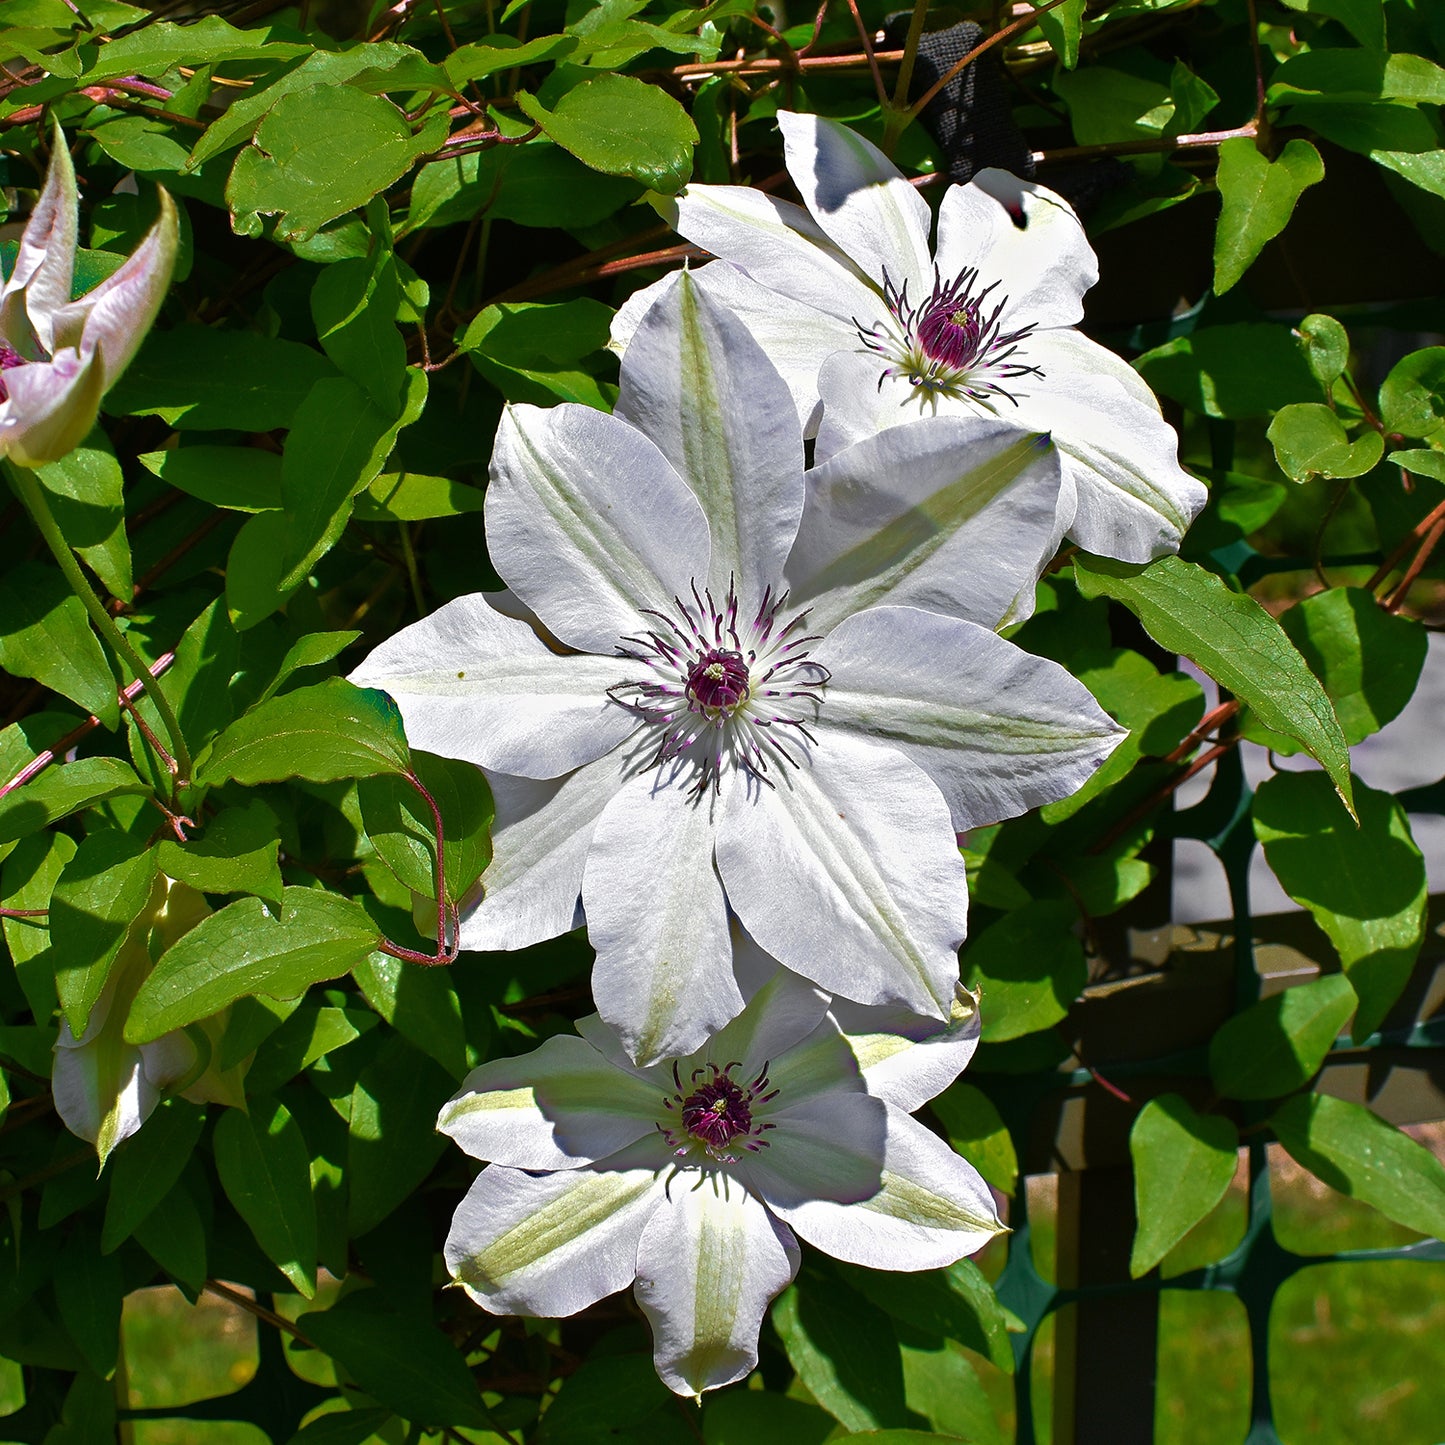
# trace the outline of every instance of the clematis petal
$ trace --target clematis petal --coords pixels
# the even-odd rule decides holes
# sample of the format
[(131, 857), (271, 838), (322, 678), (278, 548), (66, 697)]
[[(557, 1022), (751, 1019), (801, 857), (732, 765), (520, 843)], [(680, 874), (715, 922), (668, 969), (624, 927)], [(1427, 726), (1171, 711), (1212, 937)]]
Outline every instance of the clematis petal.
[(121, 267), (83, 297), (58, 309), (53, 320), (55, 346), (77, 346), (84, 356), (98, 351), (103, 360), (106, 389), (113, 385), (129, 363), (156, 318), (169, 287), (179, 245), (179, 224), (175, 205), (166, 191), (159, 191), (160, 215), (139, 245)]
[(401, 708), (409, 742), (415, 747), (503, 772), (533, 778), (553, 778), (606, 754), (639, 726), (636, 714), (609, 699), (607, 689), (624, 681), (630, 668), (624, 659), (587, 654), (560, 656), (550, 650), (525, 623), (503, 615), (481, 593), (459, 597), (381, 643), (351, 675), (352, 683), (385, 690)]
[(929, 238), (931, 218), (927, 203), (877, 147), (841, 124), (815, 115), (780, 111), (777, 117), (784, 139), (787, 168), (814, 220), (841, 251), (870, 278), (881, 282), (884, 270), (895, 287), (907, 285), (915, 296), (933, 283)]
[(655, 202), (665, 221), (679, 234), (750, 276), (754, 281), (845, 323), (878, 305), (881, 294), (878, 279), (860, 258), (852, 258), (834, 244), (803, 208), (750, 187), (696, 185), (687, 187), (676, 199)]
[(714, 796), (695, 797), (664, 769), (648, 771), (627, 780), (608, 803), (594, 832), (583, 875), (583, 897), (590, 939), (597, 953), (592, 987), (602, 1018), (615, 1029), (631, 1056), (641, 1064), (689, 1053), (742, 1009), (743, 1001), (733, 974), (726, 902), (712, 859)]
[(887, 1111), (886, 1143), (879, 1190), (865, 1198), (843, 1203), (820, 1194), (810, 1198), (801, 1192), (794, 1203), (763, 1193), (770, 1207), (805, 1240), (838, 1259), (876, 1269), (916, 1271), (943, 1267), (978, 1250), (1003, 1229), (990, 1191), (977, 1172), (931, 1132), (897, 1108), (871, 1099)]
[(967, 185), (951, 186), (941, 200), (938, 223), (937, 267), (943, 279), (953, 278), (969, 267), (977, 267), (982, 285), (998, 284), (989, 305), (1008, 299), (1001, 319), (1006, 331), (1029, 325), (1039, 328), (1074, 326), (1083, 317), (1082, 295), (1099, 280), (1097, 260), (1074, 209), (1058, 194), (1003, 170), (988, 168), (977, 173)]
[(623, 420), (575, 403), (548, 409), (515, 405), (506, 408), (497, 435), (485, 512), (492, 562), (519, 597), (566, 646), (611, 655), (620, 639), (644, 628), (643, 609), (665, 609), (707, 575), (710, 549), (707, 519), (694, 494), (649, 439)]
[(1141, 381), (1127, 383), (1114, 374), (1123, 367), (1116, 357), (1101, 363), (1095, 353), (1109, 354), (1080, 337), (1051, 331), (1030, 344), (1030, 359), (1043, 367), (1047, 381), (1019, 398), (1017, 419), (1021, 425), (1050, 431), (1077, 492), (1077, 506), (1068, 534), (1081, 546), (1095, 554), (1141, 563), (1177, 550), (1183, 533), (1208, 499), (1206, 487), (1179, 467), (1177, 438)]
[[(829, 998), (806, 980), (771, 961), (773, 977), (749, 999), (745, 1008), (712, 1039), (707, 1049), (707, 1058), (721, 1063), (736, 1060), (739, 1064), (738, 1076), (750, 1078), (766, 1067), (791, 1055), (817, 1028), (828, 1010)], [(834, 1083), (847, 1077), (846, 1065), (834, 1074)]]
[(107, 1039), (97, 1039), (88, 1044), (56, 1048), (51, 1087), (57, 1113), (71, 1133), (93, 1144), (102, 1168), (114, 1148), (139, 1130), (158, 1104), (160, 1092), (146, 1075), (140, 1048), (125, 1043), (117, 1036)]
[(482, 1171), (455, 1212), (443, 1253), (449, 1270), (475, 1302), (491, 1312), (557, 1317), (570, 1315), (629, 1284), (636, 1275), (638, 1240), (661, 1199), (663, 1186), (654, 1169), (641, 1167), (615, 1170), (580, 1169), (534, 1174), (493, 1164)]
[(913, 1112), (952, 1084), (974, 1056), (981, 1035), (981, 1018), (976, 998), (961, 986), (947, 1023), (894, 1008), (862, 1006), (843, 999), (834, 999), (831, 1012), (857, 1060), (868, 1092), (905, 1112)]
[(627, 745), (557, 781), (540, 782), (496, 773), (489, 778), (497, 815), (492, 834), (493, 857), (481, 879), (483, 898), (461, 918), (460, 947), (475, 951), (519, 949), (574, 928), (586, 857), (598, 817), (620, 786), (631, 761)]
[(4, 375), (9, 400), (0, 404), (0, 454), (25, 467), (37, 467), (59, 460), (82, 444), (94, 426), (105, 387), (105, 371), (98, 355), (82, 357), (72, 350), (62, 350), (49, 362), (38, 362), (9, 368)]
[(899, 1002), (921, 1013), (947, 1014), (958, 978), (956, 950), (966, 934), (967, 892), (964, 870), (944, 798), (925, 773), (898, 751), (834, 731), (817, 743), (803, 767), (774, 773), (775, 787), (738, 784), (725, 790), (716, 847), (718, 865), (731, 906), (759, 944), (785, 965), (829, 990), (863, 1002)]
[[(810, 472), (807, 504), (786, 571), (793, 603), (810, 606), (810, 628), (825, 632), (859, 609), (905, 604), (963, 617), (989, 627), (1031, 613), (1037, 577), (1055, 550), (1063, 528), (1059, 520), (1060, 462), (1047, 440), (988, 417), (952, 415), (890, 427), (837, 453)], [(864, 357), (834, 356), (823, 370), (825, 381), (840, 364), (871, 365)], [(831, 392), (823, 426), (834, 416)]]
[(775, 367), (739, 319), (715, 304), (685, 271), (666, 302), (648, 311), (622, 363), (620, 393), (615, 413), (645, 432), (693, 489), (709, 521), (712, 546), (708, 585), (719, 598), (734, 584), (746, 608), (755, 608), (779, 576), (804, 503), (803, 438), (789, 390)]
[(469, 1073), (457, 1094), (441, 1109), (436, 1126), (473, 1157), (527, 1170), (566, 1169), (607, 1157), (654, 1130), (664, 1087), (613, 1067), (584, 1039), (558, 1034), (527, 1055), (489, 1061)]
[(759, 1330), (766, 1307), (796, 1276), (801, 1254), (791, 1232), (769, 1214), (760, 1201), (726, 1175), (711, 1174), (692, 1181), (686, 1174), (675, 1180), (644, 1229), (637, 1251), (636, 1299), (653, 1327), (655, 1364), (661, 1380), (677, 1393), (697, 1397), (704, 1391), (743, 1379), (757, 1364)]
[(888, 1117), (884, 1103), (859, 1090), (851, 1092), (829, 1091), (790, 1104), (784, 1100), (768, 1117), (775, 1127), (765, 1135), (769, 1147), (746, 1155), (735, 1167), (773, 1211), (786, 1219), (790, 1212), (809, 1201), (825, 1200), (841, 1206), (874, 1197), (882, 1187), (887, 1140)]
[(815, 647), (813, 657), (831, 671), (826, 704), (817, 724), (820, 737), (842, 729), (899, 750), (924, 770), (944, 794), (955, 831), (997, 822), (1073, 793), (1086, 782), (1127, 734), (1102, 711), (1090, 692), (1057, 663), (1028, 653), (977, 624), (912, 608), (881, 607), (848, 618)]
[[(697, 288), (734, 315), (754, 337), (791, 391), (806, 438), (816, 435), (822, 412), (818, 392), (819, 365), (834, 351), (858, 346), (858, 328), (850, 317), (835, 317), (791, 295), (762, 286), (741, 268), (720, 260), (688, 272)], [(630, 296), (613, 318), (611, 347), (621, 353), (625, 350), (648, 308), (676, 283), (681, 273), (674, 273)], [(865, 305), (878, 308), (881, 300), (870, 293)]]
[(70, 301), (75, 254), (78, 241), (78, 193), (73, 165), (63, 132), (57, 123), (52, 130), (51, 158), (39, 197), (23, 230), (10, 276), (0, 286), (0, 336), (23, 336), (31, 327), (47, 354), (56, 351), (51, 318), (56, 311)]

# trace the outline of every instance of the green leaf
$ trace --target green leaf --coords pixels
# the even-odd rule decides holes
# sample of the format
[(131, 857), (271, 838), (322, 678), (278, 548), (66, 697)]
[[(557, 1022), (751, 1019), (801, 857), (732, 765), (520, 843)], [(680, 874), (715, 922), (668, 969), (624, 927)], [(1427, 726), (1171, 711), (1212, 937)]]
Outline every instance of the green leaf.
[(1130, 1134), (1130, 1149), (1134, 1167), (1137, 1227), (1130, 1260), (1130, 1276), (1137, 1278), (1147, 1273), (1223, 1198), (1235, 1174), (1239, 1132), (1232, 1121), (1219, 1115), (1201, 1115), (1177, 1094), (1165, 1094), (1149, 1101), (1137, 1116)]
[(101, 831), (84, 839), (60, 876), (50, 900), (49, 926), (56, 957), (56, 987), (66, 1020), (77, 1039), (82, 1035), (132, 924), (144, 910), (156, 877), (157, 855), (142, 842), (117, 831)]
[(852, 1440), (913, 1436), (918, 1445), (931, 1444), (950, 1438), (972, 1445), (1009, 1445), (1009, 1438), (1002, 1433), (993, 1405), (972, 1361), (957, 1347), (938, 1349), (915, 1348), (905, 1344), (901, 1349), (907, 1404), (911, 1413), (922, 1415), (935, 1433), (928, 1436), (916, 1431), (876, 1432), (870, 1436), (851, 1436)]
[(1276, 1099), (1305, 1085), (1314, 1076), (1357, 1006), (1357, 996), (1347, 977), (1335, 973), (1257, 1001), (1225, 1022), (1211, 1039), (1209, 1057), (1211, 1077), (1218, 1092), (1225, 1097), (1239, 1099)]
[(219, 736), (197, 771), (197, 781), (210, 785), (232, 780), (248, 785), (297, 777), (316, 782), (410, 771), (410, 758), (397, 708), (384, 693), (358, 688), (338, 677), (259, 702)]
[(943, 1125), (950, 1144), (994, 1187), (1004, 1194), (1012, 1195), (1017, 1187), (1018, 1163), (1012, 1139), (999, 1113), (987, 1095), (973, 1085), (958, 1081), (933, 1100), (929, 1106)]
[(79, 598), (73, 594), (57, 568), (24, 559), (12, 566), (0, 580), (0, 668), (17, 677), (31, 678), (72, 701), (113, 730), (120, 724), (116, 678)]
[(286, 1445), (366, 1445), (393, 1416), (393, 1412), (383, 1407), (363, 1407), (329, 1413), (316, 1418), (290, 1438)]
[(1383, 439), (1378, 431), (1366, 429), (1352, 442), (1335, 412), (1322, 403), (1297, 403), (1281, 408), (1266, 431), (1281, 469), (1296, 482), (1306, 482), (1316, 477), (1349, 478), (1363, 475), (1379, 463), (1384, 451)]
[(1270, 105), (1288, 105), (1304, 98), (1334, 104), (1386, 99), (1437, 104), (1445, 103), (1445, 69), (1424, 57), (1411, 54), (1386, 54), (1379, 50), (1340, 48), (1316, 49), (1290, 56), (1271, 74), (1267, 99)]
[(1265, 725), (1292, 737), (1323, 765), (1347, 806), (1353, 812), (1347, 746), (1338, 721), (1323, 688), (1277, 622), (1251, 597), (1230, 591), (1217, 575), (1177, 557), (1166, 557), (1144, 568), (1080, 555), (1075, 560), (1075, 576), (1084, 597), (1109, 596), (1129, 607), (1160, 647), (1184, 655), (1256, 712)]
[(902, 1423), (906, 1420), (902, 1371), (896, 1334), (887, 1314), (825, 1275), (807, 1278), (806, 1287), (790, 1286), (774, 1301), (771, 1316), (792, 1366), (814, 1399), (850, 1431), (874, 1430)]
[(116, 797), (149, 793), (150, 789), (127, 764), (114, 757), (83, 758), (68, 764), (52, 766), (0, 801), (0, 843), (9, 842), (48, 826), (78, 810)]
[(1410, 353), (1395, 365), (1380, 388), (1380, 406), (1381, 420), (1386, 430), (1412, 437), (1424, 437), (1445, 425), (1445, 347), (1430, 347)]
[(144, 1043), (216, 1013), (243, 995), (258, 993), (281, 999), (297, 997), (314, 983), (340, 976), (377, 946), (378, 931), (361, 905), (335, 894), (300, 887), (284, 889), (281, 917), (272, 916), (259, 898), (246, 897), (207, 917), (164, 953), (135, 997), (124, 1035), (130, 1043)]
[(249, 513), (281, 507), (281, 458), (274, 453), (254, 448), (227, 446), (194, 446), (141, 454), (138, 462), (170, 485), (212, 505)]
[(422, 168), (413, 186), (407, 228), (436, 227), (470, 221), (479, 214), (537, 228), (561, 227), (571, 231), (594, 226), (640, 195), (636, 181), (596, 172), (550, 140), (541, 139), (519, 145), (505, 146), (431, 162)]
[(482, 511), (486, 495), (481, 489), (448, 478), (403, 471), (381, 474), (356, 496), (353, 511), (356, 520), (366, 522), (407, 522), (454, 516)]
[(588, 297), (561, 303), (510, 303), (487, 306), (473, 319), (457, 339), (458, 348), (470, 355), (474, 365), (510, 400), (550, 405), (558, 398), (608, 410), (612, 404), (593, 373), (580, 365), (584, 358), (604, 355), (612, 314), (611, 309)]
[(228, 60), (272, 59), (282, 60), (306, 53), (306, 45), (271, 41), (268, 32), (239, 30), (217, 15), (205, 15), (191, 23), (155, 22), (112, 40), (98, 51), (98, 59), (85, 70), (87, 85), (109, 78), (139, 73), (158, 76), (176, 64), (201, 65)]
[(1162, 79), (1097, 64), (1056, 74), (1052, 86), (1068, 106), (1075, 139), (1082, 145), (1157, 139), (1192, 129), (1219, 100), (1214, 90), (1181, 63), (1176, 62), (1167, 83)]
[(361, 386), (384, 412), (396, 413), (406, 369), (406, 347), (396, 322), (401, 293), (394, 256), (376, 239), (370, 257), (341, 260), (323, 270), (311, 292), (311, 310), (321, 346), (343, 374)]
[(1432, 194), (1445, 197), (1445, 150), (1439, 121), (1410, 103), (1382, 101), (1377, 103), (1333, 104), (1309, 103), (1292, 105), (1288, 113), (1291, 123), (1308, 125), (1327, 140), (1363, 155)]
[(224, 331), (198, 325), (184, 325), (165, 331), (153, 331), (121, 379), (105, 398), (105, 410), (113, 415), (156, 415), (180, 430), (232, 429), (245, 432), (264, 432), (290, 425), (298, 405), (319, 378), (336, 375), (330, 361), (312, 347), (252, 332)]
[(1328, 314), (1312, 314), (1304, 317), (1296, 329), (1296, 334), (1312, 374), (1327, 394), (1343, 373), (1349, 362), (1349, 340), (1345, 327), (1337, 320)]
[(535, 1445), (605, 1445), (625, 1439), (643, 1445), (686, 1445), (688, 1437), (679, 1440), (673, 1427), (679, 1402), (658, 1379), (650, 1353), (609, 1353), (584, 1362), (579, 1370), (567, 1377), (543, 1416), (534, 1437)]
[(376, 953), (352, 967), (353, 977), (369, 1005), (401, 1035), (440, 1064), (456, 1081), (467, 1072), (467, 1041), (460, 1002), (449, 970), (437, 968), (417, 968), (385, 954)]
[(1390, 453), (1387, 460), (1415, 474), (1431, 478), (1445, 483), (1445, 453), (1426, 449), (1410, 449)]
[(134, 1239), (158, 1264), (184, 1286), (193, 1296), (199, 1294), (207, 1278), (207, 1228), (192, 1191), (182, 1178), (134, 1229)]
[[(418, 752), (411, 756), (416, 773), (438, 806), (443, 822), (447, 900), (458, 903), (471, 889), (491, 859), (490, 829), (494, 813), (490, 789), (481, 770), (470, 764)], [(363, 780), (358, 793), (366, 833), (384, 862), (403, 886), (424, 897), (435, 898), (434, 859), (435, 829), (430, 807), (408, 780), (392, 775)]]
[(1061, 1020), (1086, 984), (1087, 970), (1082, 948), (1072, 929), (1078, 911), (1070, 903), (1036, 903), (1009, 914), (970, 938), (962, 955), (962, 970), (967, 986), (981, 992), (982, 1038), (989, 1042), (1002, 1042), (1044, 1029)]
[(204, 1123), (205, 1109), (175, 1096), (161, 1101), (139, 1132), (123, 1142), (111, 1155), (110, 1186), (100, 1243), (101, 1252), (108, 1255), (124, 1243), (176, 1185), (199, 1140)]
[(1222, 295), (1237, 283), (1268, 241), (1284, 230), (1302, 191), (1324, 178), (1324, 166), (1315, 147), (1304, 139), (1291, 139), (1274, 162), (1269, 161), (1250, 138), (1234, 138), (1220, 144), (1217, 182), (1223, 203), (1214, 243), (1214, 291)]
[(445, 1149), (447, 1141), (435, 1129), (438, 1106), (455, 1091), (456, 1077), (413, 1048), (404, 1038), (393, 1035), (361, 1073), (351, 1100), (347, 1171), (349, 1185), (348, 1232), (353, 1237), (368, 1233), (418, 1188)]
[(445, 62), (445, 70), (453, 85), (459, 89), (469, 82), (485, 78), (499, 71), (564, 58), (577, 48), (578, 40), (572, 35), (545, 35), (523, 42), (504, 34), (492, 34), (483, 42), (461, 45), (448, 55)]
[(250, 91), (225, 108), (224, 113), (210, 125), (193, 149), (187, 169), (192, 171), (211, 158), (251, 137), (262, 120), (283, 98), (308, 92), (323, 95), (345, 85), (360, 91), (386, 91), (394, 81), (398, 88), (407, 88), (417, 81), (422, 86), (439, 83), (443, 76), (411, 47), (393, 42), (357, 44), (342, 52), (314, 51), (300, 64), (267, 85)]
[(268, 1093), (282, 1086), (313, 1063), (360, 1037), (378, 1024), (377, 1015), (359, 1005), (347, 1008), (303, 1004), (259, 1045), (245, 1079), (247, 1093), (253, 1096)]
[[(47, 910), (56, 880), (77, 849), (73, 840), (64, 833), (50, 832), (24, 837), (5, 858), (0, 871), (0, 905), (13, 910)], [(50, 1019), (57, 1003), (52, 960), (48, 955), (50, 944), (48, 913), (42, 917), (4, 917), (0, 922), (17, 980), (35, 1019)]]
[[(1374, 734), (1398, 715), (1413, 696), (1428, 654), (1428, 635), (1419, 622), (1385, 611), (1365, 588), (1339, 587), (1307, 597), (1281, 615), (1281, 624), (1330, 697), (1346, 739), (1351, 746)], [(1247, 715), (1242, 731), (1253, 740), (1287, 754), (1297, 751), (1294, 742), (1258, 725)]]
[[(160, 685), (171, 704), (193, 752), (211, 740), (235, 716), (230, 684), (240, 667), (240, 641), (218, 598), (207, 606), (185, 632), (175, 650), (175, 660)], [(172, 781), (148, 749), (139, 754), (149, 770), (157, 792), (167, 791)], [(134, 705), (158, 737), (165, 733), (153, 702), (143, 695)]]
[(241, 235), (260, 236), (262, 215), (276, 215), (275, 235), (280, 241), (308, 241), (325, 223), (362, 206), (405, 174), (420, 157), (434, 150), (445, 136), (446, 114), (437, 115), (416, 134), (400, 109), (389, 101), (347, 85), (299, 91), (281, 97), (261, 120), (252, 143), (237, 158), (226, 186), (226, 201), (233, 214), (233, 226)]
[(362, 634), (356, 631), (313, 632), (301, 638), (288, 649), (277, 672), (260, 696), (258, 702), (267, 702), (297, 671), (329, 662)]
[(744, 1389), (715, 1392), (705, 1396), (702, 1418), (702, 1435), (705, 1445), (819, 1445), (838, 1428), (836, 1420), (816, 1405), (771, 1392)]
[(838, 1267), (842, 1280), (898, 1322), (925, 1335), (949, 1339), (970, 1348), (1009, 1374), (1015, 1369), (1004, 1310), (987, 1279), (972, 1261), (962, 1260), (943, 1269), (913, 1272), (890, 1273), (844, 1264)]
[(1285, 1149), (1299, 1163), (1340, 1193), (1366, 1202), (1396, 1222), (1425, 1235), (1445, 1240), (1445, 1166), (1426, 1148), (1363, 1107), (1327, 1095), (1305, 1094), (1292, 1098), (1275, 1111), (1270, 1122)]
[(1383, 49), (1385, 38), (1384, 12), (1379, 0), (1282, 0), (1288, 8), (1314, 16), (1336, 19), (1363, 45), (1377, 51)]
[(1039, 28), (1065, 70), (1072, 70), (1077, 66), (1086, 0), (1065, 0), (1061, 5), (1036, 17)]
[(314, 562), (318, 543), (333, 536), (350, 512), (349, 499), (377, 476), (394, 441), (396, 416), (380, 410), (354, 381), (341, 376), (318, 381), (296, 412), (281, 461), (281, 492), (290, 523), (280, 588), (287, 591), (298, 585)]
[(1281, 772), (1261, 784), (1253, 801), (1254, 827), (1269, 864), (1285, 891), (1298, 903), (1307, 908), (1334, 945), (1360, 1003), (1352, 1034), (1359, 1043), (1377, 1028), (1407, 982), (1424, 938), (1428, 889), (1424, 860), (1412, 837), (1405, 812), (1394, 798), (1356, 782), (1358, 827), (1345, 816), (1319, 774)]
[(298, 1124), (278, 1100), (264, 1098), (252, 1100), (249, 1114), (230, 1108), (223, 1113), (212, 1136), (216, 1167), (225, 1193), (267, 1257), (273, 1261), (306, 1299), (314, 1297), (316, 1282), (317, 1236), (316, 1210), (311, 1188), (309, 1148)]
[(89, 1220), (76, 1226), (55, 1262), (54, 1293), (61, 1321), (89, 1368), (104, 1380), (114, 1371), (117, 1361), (125, 1283), (118, 1258), (101, 1254)]
[(517, 106), (550, 138), (593, 169), (607, 174), (631, 178), (654, 190), (669, 194), (681, 188), (691, 174), (692, 150), (699, 138), (695, 127), (682, 106), (669, 94), (632, 76), (605, 73), (565, 93), (551, 111), (525, 89), (516, 93)]
[(225, 809), (207, 822), (202, 835), (183, 844), (167, 838), (156, 846), (160, 871), (203, 892), (215, 894), (248, 893), (281, 907), (282, 883), (278, 860), (279, 840), (275, 815), (258, 799), (244, 806)]
[(113, 596), (129, 605), (133, 598), (132, 560), (125, 522), (122, 468), (103, 433), (96, 430), (87, 442), (56, 462), (36, 469), (36, 476), (49, 496), (54, 516), (67, 541), (98, 576)]
[(362, 1391), (417, 1425), (443, 1425), (483, 1429), (489, 1422), (476, 1385), (461, 1353), (444, 1334), (422, 1318), (392, 1312), (379, 1300), (355, 1293), (328, 1311), (302, 1314), (296, 1327), (337, 1362), (343, 1374)]
[(1288, 327), (1258, 322), (1207, 327), (1180, 337), (1138, 357), (1133, 364), (1151, 388), (1208, 417), (1235, 418), (1270, 415), (1290, 403), (1320, 400), (1320, 389)]

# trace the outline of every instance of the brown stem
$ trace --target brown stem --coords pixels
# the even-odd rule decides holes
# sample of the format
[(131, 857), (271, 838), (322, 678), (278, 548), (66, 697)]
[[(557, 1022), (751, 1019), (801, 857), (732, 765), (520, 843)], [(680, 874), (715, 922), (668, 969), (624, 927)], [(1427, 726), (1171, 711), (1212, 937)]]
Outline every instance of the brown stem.
[(67, 1172), (89, 1158), (93, 1158), (93, 1150), (87, 1148), (71, 1154), (13, 1182), (0, 1188), (0, 1203), (4, 1203), (34, 1187)]
[(1383, 606), (1387, 612), (1396, 612), (1403, 604), (1410, 588), (1430, 558), (1445, 532), (1445, 520), (1441, 520), (1434, 525), (1426, 535), (1400, 582)]
[(202, 1287), (205, 1291), (236, 1305), (277, 1329), (289, 1335), (308, 1348), (318, 1348), (292, 1321), (260, 1304), (257, 1300), (215, 1279), (208, 1279)]
[(1166, 764), (1175, 764), (1180, 762), (1213, 731), (1238, 713), (1240, 706), (1238, 699), (1228, 699), (1206, 713), (1186, 738), (1172, 751), (1162, 759)]
[(1244, 126), (1221, 130), (1186, 134), (1173, 137), (1056, 148), (1032, 153), (1035, 165), (1119, 155), (1143, 154), (1212, 147), (1217, 147), (1227, 140), (1238, 138), (1253, 138), (1257, 132), (1252, 121)]
[[(1392, 552), (1365, 584), (1366, 589), (1373, 592), (1389, 575), (1400, 561), (1412, 547), (1418, 545), (1445, 516), (1445, 502), (1442, 502), (1421, 520)], [(1379, 605), (1386, 606), (1382, 598)]]

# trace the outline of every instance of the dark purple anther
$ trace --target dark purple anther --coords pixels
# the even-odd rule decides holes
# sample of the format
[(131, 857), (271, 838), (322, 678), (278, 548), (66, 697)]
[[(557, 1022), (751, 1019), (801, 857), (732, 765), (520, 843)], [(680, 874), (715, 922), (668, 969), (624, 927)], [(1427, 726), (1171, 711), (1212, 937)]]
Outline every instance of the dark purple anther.
[(713, 1150), (724, 1148), (739, 1136), (748, 1134), (753, 1127), (748, 1095), (726, 1074), (722, 1074), (689, 1095), (682, 1105), (681, 1117), (683, 1125), (692, 1136)]
[(691, 664), (687, 671), (686, 686), (687, 699), (692, 709), (710, 717), (730, 713), (749, 697), (749, 675), (747, 665), (740, 652), (713, 648), (707, 650)]

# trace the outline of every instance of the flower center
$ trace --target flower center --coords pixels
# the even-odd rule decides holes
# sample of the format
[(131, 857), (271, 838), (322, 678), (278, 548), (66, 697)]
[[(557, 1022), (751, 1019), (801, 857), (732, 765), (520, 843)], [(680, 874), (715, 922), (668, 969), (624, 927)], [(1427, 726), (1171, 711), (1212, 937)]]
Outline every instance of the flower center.
[(739, 651), (711, 648), (691, 664), (687, 673), (686, 697), (690, 708), (710, 720), (734, 713), (750, 697), (748, 667)]
[(899, 290), (884, 269), (883, 294), (889, 317), (868, 327), (854, 318), (863, 345), (889, 362), (879, 379), (903, 377), (920, 401), (936, 400), (939, 396), (985, 402), (996, 396), (1017, 402), (1009, 383), (1025, 375), (1043, 376), (1041, 369), (1020, 359), (1021, 346), (1035, 329), (1033, 324), (1005, 331), (1000, 320), (1007, 306), (1007, 296), (989, 304), (999, 282), (980, 287), (978, 269), (969, 267), (946, 284), (935, 267), (933, 289), (921, 303), (909, 300), (907, 283)]
[(8, 401), (9, 397), (8, 389), (5, 384), (3, 377), (4, 372), (12, 368), (25, 365), (25, 359), (16, 351), (4, 343), (0, 343), (0, 402)]
[(807, 647), (819, 638), (803, 634), (806, 611), (782, 623), (778, 617), (787, 598), (768, 589), (751, 623), (740, 621), (737, 595), (731, 585), (721, 605), (694, 584), (691, 603), (675, 597), (675, 612), (648, 611), (658, 626), (642, 635), (621, 639), (618, 654), (639, 663), (639, 676), (609, 689), (611, 699), (636, 711), (657, 729), (656, 767), (678, 759), (694, 765), (693, 792), (719, 787), (724, 768), (735, 767), (765, 783), (771, 760), (798, 766), (806, 744), (814, 741), (808, 725), (816, 720), (829, 676), (827, 669), (809, 659)]
[(762, 1133), (775, 1127), (772, 1123), (754, 1120), (754, 1108), (774, 1100), (778, 1090), (770, 1090), (766, 1064), (751, 1084), (739, 1084), (732, 1076), (732, 1071), (740, 1066), (735, 1061), (722, 1067), (712, 1063), (693, 1071), (688, 1085), (683, 1084), (677, 1062), (672, 1069), (677, 1092), (663, 1101), (665, 1108), (679, 1116), (680, 1126), (660, 1123), (656, 1125), (677, 1158), (695, 1158), (700, 1154), (718, 1163), (734, 1163), (738, 1157), (732, 1146), (754, 1153), (769, 1145)]

